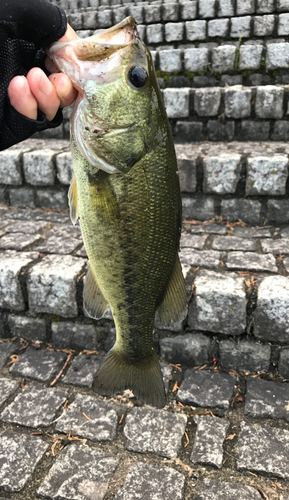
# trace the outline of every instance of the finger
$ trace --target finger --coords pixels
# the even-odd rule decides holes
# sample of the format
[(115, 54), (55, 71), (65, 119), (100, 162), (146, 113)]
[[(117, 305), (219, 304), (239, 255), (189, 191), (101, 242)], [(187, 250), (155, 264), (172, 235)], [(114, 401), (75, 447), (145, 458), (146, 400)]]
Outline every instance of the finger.
[[(77, 34), (69, 24), (67, 24), (67, 30), (65, 34), (62, 38), (59, 39), (59, 41), (70, 41), (77, 40), (78, 38)], [(48, 57), (46, 57), (45, 62), (45, 66), (47, 70), (51, 73), (57, 73), (60, 71), (59, 70), (53, 61)]]
[(60, 100), (60, 106), (63, 107), (71, 105), (75, 100), (77, 96), (77, 90), (74, 88), (70, 79), (68, 76), (62, 73), (55, 73), (48, 77), (54, 86), (57, 94)]
[(57, 94), (54, 86), (49, 80), (43, 71), (39, 68), (32, 68), (27, 75), (27, 79), (31, 92), (37, 101), (38, 107), (46, 116), (49, 121), (53, 119), (57, 112), (60, 105), (60, 100)]
[(30, 90), (28, 82), (24, 76), (16, 76), (10, 81), (8, 88), (8, 95), (12, 106), (21, 114), (31, 119), (37, 119), (37, 102), (35, 98), (32, 94)]

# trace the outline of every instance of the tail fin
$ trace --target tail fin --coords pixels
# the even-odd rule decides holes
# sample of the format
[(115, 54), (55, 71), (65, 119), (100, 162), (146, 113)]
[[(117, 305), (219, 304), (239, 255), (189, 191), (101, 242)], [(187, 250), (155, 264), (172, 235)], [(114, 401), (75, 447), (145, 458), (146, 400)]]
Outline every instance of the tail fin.
[(160, 408), (164, 407), (165, 403), (165, 394), (160, 366), (155, 351), (152, 351), (152, 356), (147, 360), (134, 363), (129, 363), (122, 354), (113, 347), (108, 354), (104, 362), (98, 371), (93, 385), (93, 389), (100, 394), (107, 395), (122, 391), (128, 388), (133, 392), (135, 396), (147, 404)]

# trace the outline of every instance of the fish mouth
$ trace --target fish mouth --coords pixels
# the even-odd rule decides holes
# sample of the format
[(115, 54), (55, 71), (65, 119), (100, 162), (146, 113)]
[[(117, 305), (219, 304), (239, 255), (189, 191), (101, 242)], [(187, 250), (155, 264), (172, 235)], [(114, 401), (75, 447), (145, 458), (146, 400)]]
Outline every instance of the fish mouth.
[(99, 75), (91, 73), (92, 63), (99, 63), (102, 68), (101, 74), (105, 74), (105, 68), (110, 67), (109, 60), (118, 53), (121, 59), (121, 52), (131, 45), (136, 44), (137, 46), (140, 39), (137, 30), (137, 24), (135, 18), (129, 16), (116, 25), (102, 32), (87, 38), (67, 42), (54, 42), (47, 51), (48, 57), (55, 63), (59, 70), (67, 74), (71, 79), (75, 87), (79, 90), (83, 88), (82, 82), (88, 79), (88, 73), (93, 79)]

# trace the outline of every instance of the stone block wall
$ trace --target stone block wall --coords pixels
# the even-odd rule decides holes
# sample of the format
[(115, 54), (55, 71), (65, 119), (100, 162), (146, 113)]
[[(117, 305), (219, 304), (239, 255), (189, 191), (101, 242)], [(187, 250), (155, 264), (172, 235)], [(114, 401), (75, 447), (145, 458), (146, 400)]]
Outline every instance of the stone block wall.
[[(289, 185), (288, 164), (289, 146), (285, 143), (265, 143), (237, 142), (216, 145), (204, 142), (198, 145), (176, 144), (176, 149), (182, 198), (184, 219), (208, 220), (218, 216), (233, 222), (240, 220), (250, 224), (285, 224), (289, 219)], [(32, 208), (56, 209), (62, 211), (68, 210), (67, 194), (72, 174), (72, 161), (68, 141), (48, 141), (30, 140), (28, 144), (23, 143), (0, 153), (0, 203), (20, 208)]]
[[(287, 0), (276, 1), (212, 0), (169, 1), (161, 0), (145, 1), (107, 0), (60, 0), (59, 4), (65, 8), (70, 22), (80, 37), (90, 36), (120, 21), (129, 14), (137, 18), (139, 33), (151, 51), (161, 89), (176, 142), (255, 140), (287, 141), (289, 136), (288, 112), (289, 56), (289, 6)], [(68, 138), (69, 132), (68, 118), (70, 110), (66, 109), (64, 124), (57, 129), (42, 133), (42, 137)]]

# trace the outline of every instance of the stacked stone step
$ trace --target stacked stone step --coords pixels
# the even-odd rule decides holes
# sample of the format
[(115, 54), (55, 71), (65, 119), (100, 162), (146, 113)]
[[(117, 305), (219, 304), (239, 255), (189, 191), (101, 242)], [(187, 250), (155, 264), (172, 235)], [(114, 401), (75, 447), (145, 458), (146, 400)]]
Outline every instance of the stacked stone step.
[[(289, 148), (287, 143), (276, 142), (266, 143), (241, 142), (219, 143), (202, 142), (198, 144), (175, 144), (182, 196), (184, 219), (208, 220), (219, 216), (225, 221), (235, 222), (239, 220), (249, 224), (286, 224), (289, 220), (289, 198), (288, 162)], [(68, 141), (32, 139), (0, 153), (0, 202), (19, 208), (39, 208), (56, 209), (62, 211), (68, 209), (67, 191), (72, 177), (72, 160)]]
[[(160, 0), (138, 2), (105, 0), (91, 0), (84, 1), (65, 0), (60, 4), (66, 8), (72, 25), (81, 37), (90, 35), (108, 27), (129, 15), (134, 15), (138, 21), (140, 34), (151, 50), (159, 81), (176, 141), (198, 141), (203, 140), (218, 141), (245, 140), (288, 140), (289, 126), (287, 119), (289, 70), (289, 8), (287, 0), (278, 0), (276, 6), (273, 0), (238, 0), (234, 3), (227, 0), (197, 0), (168, 2)], [(68, 128), (66, 124), (58, 132), (67, 137)], [(219, 88), (243, 84), (242, 88)]]

